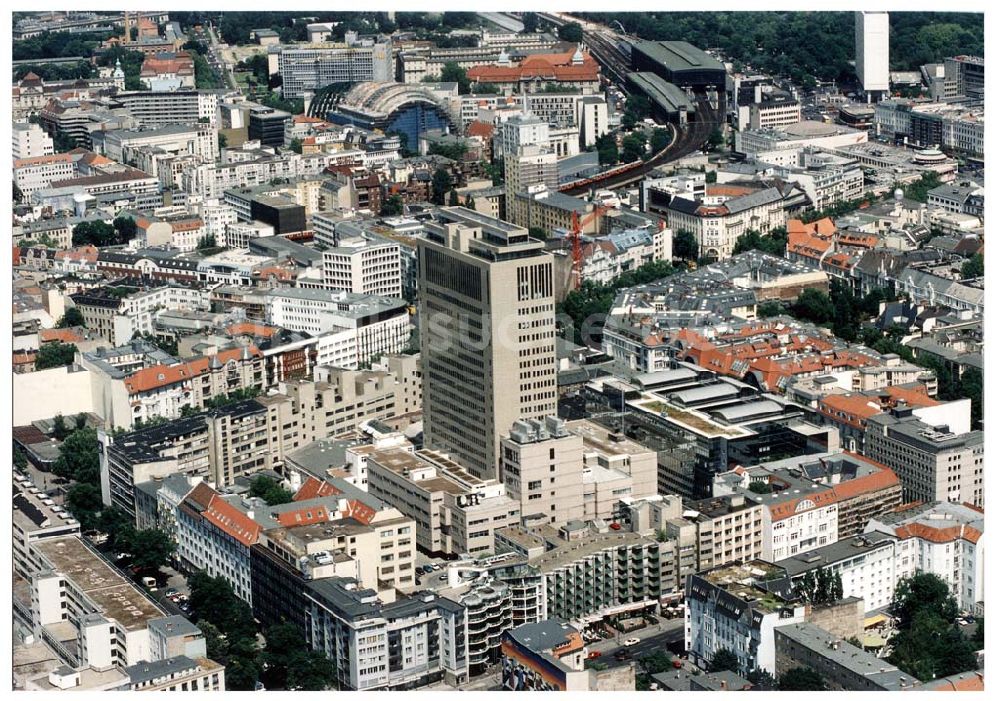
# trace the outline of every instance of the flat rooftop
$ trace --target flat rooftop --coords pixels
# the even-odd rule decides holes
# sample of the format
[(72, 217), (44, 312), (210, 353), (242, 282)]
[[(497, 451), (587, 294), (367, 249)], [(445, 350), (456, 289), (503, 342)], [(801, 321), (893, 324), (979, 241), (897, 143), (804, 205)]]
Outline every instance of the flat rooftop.
[(626, 454), (631, 455), (648, 454), (654, 451), (616, 432), (610, 431), (604, 427), (590, 420), (583, 419), (575, 421), (567, 422), (566, 427), (569, 432), (582, 437), (585, 449), (596, 450), (607, 454), (616, 455)]
[(614, 531), (606, 534), (595, 534), (578, 540), (568, 541), (529, 563), (544, 573), (560, 569), (581, 559), (608, 549), (622, 546), (641, 545), (655, 542), (637, 533)]
[(98, 606), (102, 615), (115, 620), (128, 630), (139, 630), (146, 627), (151, 619), (166, 617), (166, 613), (145, 596), (140, 590), (92, 551), (77, 537), (66, 537), (37, 542), (32, 546), (44, 556), (56, 571), (66, 576)]

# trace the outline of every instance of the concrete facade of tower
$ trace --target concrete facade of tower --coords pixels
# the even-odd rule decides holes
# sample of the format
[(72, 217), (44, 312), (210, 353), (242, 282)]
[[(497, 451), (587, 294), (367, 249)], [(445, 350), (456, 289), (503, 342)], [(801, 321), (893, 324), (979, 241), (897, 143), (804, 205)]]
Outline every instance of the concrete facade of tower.
[(555, 415), (557, 405), (553, 260), (540, 241), (530, 238), (526, 229), (461, 207), (442, 207), (439, 222), (427, 222), (427, 239), (419, 242), (419, 298), (425, 446), (448, 453), (483, 480), (498, 477), (500, 441), (515, 420)]
[(864, 91), (870, 96), (874, 93), (886, 93), (889, 89), (889, 16), (887, 12), (855, 12), (855, 31), (856, 73)]

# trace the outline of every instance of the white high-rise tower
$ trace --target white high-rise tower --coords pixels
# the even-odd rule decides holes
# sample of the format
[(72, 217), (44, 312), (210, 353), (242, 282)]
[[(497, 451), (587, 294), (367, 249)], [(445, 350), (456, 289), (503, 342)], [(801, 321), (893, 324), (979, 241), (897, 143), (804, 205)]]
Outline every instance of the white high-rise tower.
[(880, 93), (886, 93), (889, 89), (889, 17), (887, 12), (862, 12), (855, 12), (855, 29), (856, 73), (869, 100), (878, 99)]

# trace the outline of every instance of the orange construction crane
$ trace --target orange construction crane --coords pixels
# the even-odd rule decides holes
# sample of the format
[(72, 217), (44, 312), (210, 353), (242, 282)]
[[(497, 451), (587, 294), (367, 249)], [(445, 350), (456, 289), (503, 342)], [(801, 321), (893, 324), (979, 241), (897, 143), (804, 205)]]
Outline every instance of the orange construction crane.
[(602, 216), (613, 208), (595, 205), (595, 208), (581, 218), (575, 210), (572, 215), (572, 229), (570, 233), (570, 237), (572, 248), (572, 289), (579, 289), (581, 283), (582, 269), (582, 249), (580, 237), (582, 232), (582, 228), (588, 224), (596, 217)]

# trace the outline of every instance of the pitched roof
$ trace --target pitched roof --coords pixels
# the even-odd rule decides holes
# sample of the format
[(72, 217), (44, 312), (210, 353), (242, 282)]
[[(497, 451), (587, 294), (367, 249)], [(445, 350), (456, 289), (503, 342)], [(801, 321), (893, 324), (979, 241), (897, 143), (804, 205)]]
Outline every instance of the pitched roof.
[(204, 518), (245, 545), (249, 546), (257, 542), (263, 529), (261, 525), (217, 494), (211, 501), (208, 507), (203, 514)]
[(260, 357), (260, 352), (256, 346), (251, 345), (245, 347), (229, 349), (221, 352), (214, 356), (208, 356), (197, 358), (185, 363), (180, 363), (172, 366), (158, 365), (151, 366), (138, 371), (124, 380), (127, 391), (131, 394), (136, 394), (144, 392), (190, 380), (207, 372), (213, 358), (218, 359), (219, 363), (224, 365), (230, 361), (239, 361), (245, 349), (253, 357)]
[(303, 501), (319, 497), (339, 495), (342, 492), (328, 482), (319, 480), (314, 477), (309, 477), (305, 483), (300, 488), (293, 497), (293, 501)]

